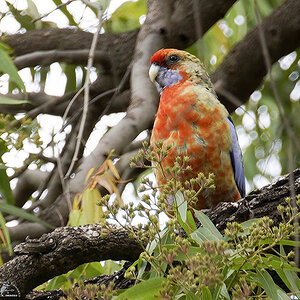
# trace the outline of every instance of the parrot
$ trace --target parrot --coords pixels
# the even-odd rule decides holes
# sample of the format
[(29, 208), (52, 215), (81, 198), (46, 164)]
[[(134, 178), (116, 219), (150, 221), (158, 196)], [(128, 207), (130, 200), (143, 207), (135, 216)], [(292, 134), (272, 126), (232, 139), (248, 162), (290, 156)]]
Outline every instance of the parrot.
[[(164, 48), (154, 53), (150, 60), (149, 78), (155, 84), (160, 95), (159, 103), (150, 140), (150, 144), (154, 150), (158, 142), (162, 142), (162, 149), (169, 149), (167, 155), (161, 162), (162, 169), (173, 166), (177, 157), (188, 156), (192, 170), (181, 173), (179, 179), (182, 183), (196, 177), (201, 171), (206, 177), (212, 172), (215, 176), (214, 182), (215, 190), (208, 192), (203, 191), (199, 194), (194, 208), (199, 210), (214, 207), (220, 202), (234, 202), (245, 196), (245, 180), (242, 154), (234, 124), (226, 108), (218, 99), (208, 74), (200, 60), (194, 55), (182, 50)], [(165, 184), (170, 178), (161, 171), (156, 170), (156, 178), (158, 186)], [(173, 201), (168, 198), (168, 202)]]

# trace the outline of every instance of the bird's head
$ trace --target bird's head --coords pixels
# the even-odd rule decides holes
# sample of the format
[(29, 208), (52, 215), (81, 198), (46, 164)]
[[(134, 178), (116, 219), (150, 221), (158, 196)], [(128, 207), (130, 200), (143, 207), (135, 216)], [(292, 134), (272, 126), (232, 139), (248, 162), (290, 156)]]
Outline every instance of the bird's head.
[(186, 82), (184, 81), (189, 81), (195, 84), (211, 85), (209, 78), (202, 64), (198, 58), (187, 52), (175, 49), (161, 49), (154, 54), (151, 58), (150, 62), (151, 66), (149, 70), (149, 76), (151, 81), (157, 83), (157, 87), (160, 92), (165, 88), (176, 84)]

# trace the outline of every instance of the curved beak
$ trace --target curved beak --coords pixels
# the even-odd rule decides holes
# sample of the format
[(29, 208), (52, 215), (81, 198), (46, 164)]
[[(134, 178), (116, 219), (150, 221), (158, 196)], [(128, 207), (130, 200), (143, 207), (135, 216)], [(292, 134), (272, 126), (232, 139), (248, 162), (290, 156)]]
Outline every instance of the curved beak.
[(150, 68), (149, 71), (149, 77), (152, 83), (153, 82), (154, 82), (158, 74), (160, 67), (158, 64), (152, 63)]

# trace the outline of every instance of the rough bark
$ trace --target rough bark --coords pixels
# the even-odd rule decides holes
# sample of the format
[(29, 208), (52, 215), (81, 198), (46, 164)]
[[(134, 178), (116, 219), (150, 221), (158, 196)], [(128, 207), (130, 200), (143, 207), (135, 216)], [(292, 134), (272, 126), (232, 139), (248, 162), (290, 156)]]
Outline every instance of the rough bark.
[(65, 273), (83, 263), (108, 259), (133, 261), (137, 259), (142, 250), (137, 241), (129, 237), (128, 232), (121, 230), (113, 230), (104, 237), (102, 235), (106, 232), (103, 232), (101, 223), (100, 224), (89, 225), (77, 227), (61, 227), (48, 234), (43, 235), (39, 240), (29, 240), (17, 246), (14, 250), (19, 255), (12, 260), (3, 265), (0, 269), (0, 281), (7, 281), (17, 286), (23, 297), (32, 289), (38, 285), (60, 274)]
[[(44, 234), (39, 240), (29, 240), (17, 246), (14, 250), (18, 256), (0, 267), (0, 281), (8, 281), (16, 285), (19, 289), (23, 296), (36, 286), (57, 275), (65, 273), (83, 263), (109, 259), (134, 261), (138, 257), (142, 250), (140, 244), (135, 240), (129, 237), (127, 232), (122, 229), (116, 229), (109, 232), (103, 232), (101, 224), (95, 224), (76, 227), (65, 227), (59, 228), (48, 234)], [(279, 204), (285, 205), (285, 198), (291, 195), (291, 188), (294, 188), (296, 195), (300, 193), (300, 169), (296, 169), (293, 173), (294, 186), (290, 187), (290, 181), (289, 174), (280, 179), (276, 182), (266, 187), (252, 192), (244, 198), (235, 203), (220, 203), (216, 208), (204, 211), (212, 220), (219, 230), (223, 230), (228, 222), (242, 222), (252, 218), (258, 218), (264, 216), (271, 216), (276, 226), (280, 221), (280, 216), (276, 209)], [(104, 237), (102, 233), (107, 233)]]

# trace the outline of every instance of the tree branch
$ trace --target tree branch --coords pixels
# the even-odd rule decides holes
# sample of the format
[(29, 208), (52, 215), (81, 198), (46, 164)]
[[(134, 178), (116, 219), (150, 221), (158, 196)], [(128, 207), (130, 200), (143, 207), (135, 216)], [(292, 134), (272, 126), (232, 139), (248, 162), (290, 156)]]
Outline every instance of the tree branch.
[(104, 233), (101, 224), (95, 224), (78, 227), (66, 227), (58, 228), (52, 232), (43, 236), (38, 240), (29, 240), (19, 245), (15, 248), (15, 252), (20, 255), (0, 267), (0, 281), (8, 281), (16, 285), (22, 294), (22, 298), (33, 288), (51, 278), (75, 268), (79, 265), (88, 262), (110, 259), (119, 260), (133, 260), (137, 259), (142, 250), (138, 242), (130, 237), (127, 231), (121, 230), (113, 230), (103, 237)]
[[(18, 256), (0, 267), (0, 281), (8, 281), (16, 285), (20, 290), (23, 296), (36, 286), (59, 274), (65, 273), (83, 263), (108, 259), (133, 261), (137, 259), (142, 250), (140, 244), (135, 240), (129, 237), (127, 232), (122, 229), (114, 229), (103, 236), (103, 230), (101, 224), (95, 224), (76, 227), (65, 227), (59, 228), (48, 234), (44, 234), (39, 240), (29, 240), (19, 245), (15, 248), (15, 252)], [(276, 182), (259, 190), (254, 191), (244, 198), (235, 203), (225, 202), (219, 204), (216, 208), (205, 211), (220, 231), (225, 229), (227, 222), (242, 222), (253, 218), (257, 218), (268, 215), (274, 220), (274, 225), (278, 225), (280, 221), (280, 215), (276, 209), (279, 204), (285, 205), (285, 198), (290, 196), (290, 189), (289, 174), (283, 177)], [(295, 190), (296, 195), (300, 193), (300, 169), (296, 169), (293, 173)]]
[[(85, 65), (87, 64), (89, 52), (89, 49), (83, 49), (79, 50), (57, 50), (41, 51), (37, 51), (19, 56), (14, 60), (14, 63), (18, 69), (22, 69), (26, 67), (35, 66), (33, 65), (47, 66), (55, 62), (63, 62), (72, 64)], [(101, 64), (105, 69), (109, 69), (111, 64), (109, 58), (107, 54), (100, 51), (95, 51), (94, 58), (94, 64)]]
[(42, 181), (45, 180), (48, 175), (48, 173), (47, 172), (43, 172), (39, 170), (31, 170), (27, 169), (25, 172), (18, 177), (18, 182), (13, 192), (14, 195), (15, 205), (19, 207), (22, 207), (34, 191), (36, 191), (39, 187)]

